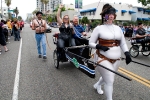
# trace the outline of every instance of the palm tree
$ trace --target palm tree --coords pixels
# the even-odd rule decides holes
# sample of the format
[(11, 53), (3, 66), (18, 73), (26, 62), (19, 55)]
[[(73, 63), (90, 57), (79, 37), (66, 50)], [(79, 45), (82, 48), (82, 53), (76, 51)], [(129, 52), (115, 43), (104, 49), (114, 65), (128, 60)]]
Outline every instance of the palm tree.
[(42, 5), (44, 6), (43, 11), (44, 15), (46, 11), (46, 5), (48, 4), (49, 0), (41, 0)]
[(10, 8), (9, 8), (11, 4), (11, 0), (5, 0), (5, 2), (8, 8), (8, 18), (10, 18), (11, 17), (9, 12)]
[(44, 2), (44, 11), (46, 14), (46, 9), (47, 5), (49, 2), (49, 0), (44, 0), (43, 4)]
[[(44, 1), (46, 0), (41, 0), (41, 5), (45, 6), (44, 5)], [(44, 11), (45, 10), (41, 11), (44, 12)]]
[(13, 12), (16, 14), (16, 19), (18, 17), (19, 11), (17, 7), (16, 7)]
[(18, 16), (18, 20), (22, 20), (22, 17), (20, 16)]
[(33, 11), (32, 14), (34, 15), (39, 11), (37, 9)]

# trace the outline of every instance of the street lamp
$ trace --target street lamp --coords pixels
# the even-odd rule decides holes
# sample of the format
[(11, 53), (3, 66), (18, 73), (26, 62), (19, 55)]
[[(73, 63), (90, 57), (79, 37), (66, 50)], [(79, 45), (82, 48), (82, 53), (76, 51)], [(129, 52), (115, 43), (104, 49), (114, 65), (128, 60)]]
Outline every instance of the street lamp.
[(3, 18), (3, 10), (2, 3), (5, 2), (1, 0), (1, 18)]

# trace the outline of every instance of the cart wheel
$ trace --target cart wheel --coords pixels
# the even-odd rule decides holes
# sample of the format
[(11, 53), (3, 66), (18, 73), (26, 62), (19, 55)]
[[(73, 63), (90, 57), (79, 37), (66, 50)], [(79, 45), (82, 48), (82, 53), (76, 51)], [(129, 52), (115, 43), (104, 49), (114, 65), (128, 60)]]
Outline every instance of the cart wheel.
[(149, 51), (148, 47), (145, 47), (145, 50), (147, 50), (141, 53), (145, 56), (149, 56), (150, 55), (150, 51)]
[(58, 70), (59, 66), (59, 56), (56, 49), (55, 51), (54, 49), (53, 56), (54, 64), (55, 68), (57, 68)]
[(134, 45), (130, 48), (129, 52), (132, 57), (135, 58), (139, 55), (139, 46)]

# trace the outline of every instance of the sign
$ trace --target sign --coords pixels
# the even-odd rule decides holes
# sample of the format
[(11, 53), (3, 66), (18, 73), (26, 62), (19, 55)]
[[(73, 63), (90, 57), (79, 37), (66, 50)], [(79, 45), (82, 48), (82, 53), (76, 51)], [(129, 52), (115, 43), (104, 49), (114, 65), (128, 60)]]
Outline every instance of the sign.
[(75, 8), (78, 8), (78, 0), (75, 0)]
[(78, 8), (82, 9), (82, 0), (78, 0)]
[(8, 10), (8, 12), (13, 12), (15, 10)]
[(12, 14), (12, 17), (15, 18), (15, 14)]
[(73, 64), (77, 67), (75, 68), (79, 68), (79, 64), (77, 60), (78, 59), (73, 58), (72, 60)]
[(79, 8), (82, 9), (82, 0), (75, 0), (75, 8)]

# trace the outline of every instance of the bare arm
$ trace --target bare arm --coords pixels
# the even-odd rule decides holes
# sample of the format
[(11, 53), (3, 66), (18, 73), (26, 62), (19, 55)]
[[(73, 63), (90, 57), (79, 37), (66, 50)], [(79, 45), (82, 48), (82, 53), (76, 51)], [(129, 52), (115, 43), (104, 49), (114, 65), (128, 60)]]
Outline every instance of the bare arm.
[(60, 18), (60, 14), (61, 10), (62, 9), (58, 8), (57, 15), (57, 21), (59, 24), (60, 26), (62, 23), (62, 19)]
[(147, 36), (147, 34), (143, 35), (136, 34), (136, 38), (143, 38)]
[(35, 25), (33, 20), (32, 23), (32, 30), (35, 30)]
[(57, 21), (59, 24), (60, 25), (61, 25), (63, 21), (62, 20), (60, 17), (61, 10), (63, 7), (63, 5), (61, 4), (58, 9), (57, 14)]
[(46, 21), (44, 21), (45, 25), (44, 23), (44, 31), (46, 31)]

